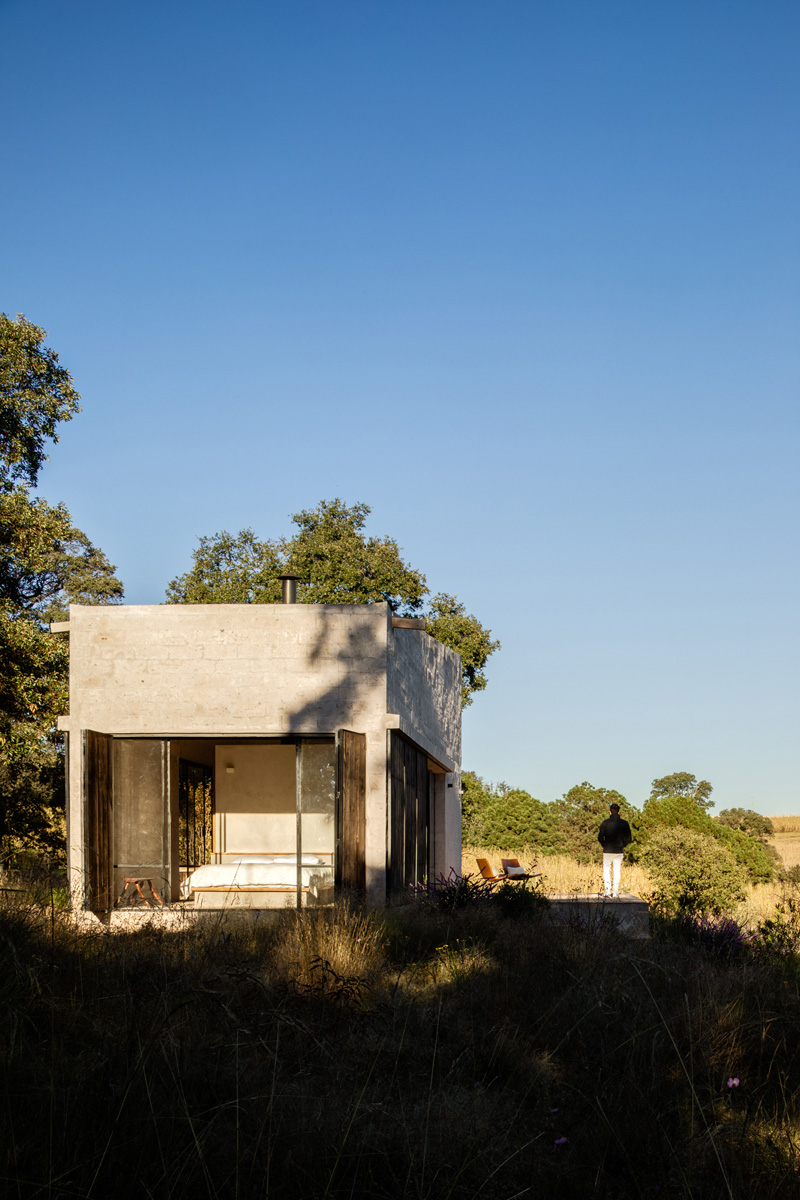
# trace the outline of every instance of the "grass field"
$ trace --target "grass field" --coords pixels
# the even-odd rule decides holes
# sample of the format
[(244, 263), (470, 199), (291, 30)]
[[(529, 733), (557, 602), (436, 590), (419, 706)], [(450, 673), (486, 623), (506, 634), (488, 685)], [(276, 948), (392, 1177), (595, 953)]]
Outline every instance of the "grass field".
[(800, 828), (796, 831), (778, 831), (768, 840), (776, 849), (785, 867), (789, 868), (800, 865)]
[(794, 815), (771, 816), (769, 818), (776, 833), (789, 833), (800, 834), (800, 816)]
[[(462, 873), (477, 874), (476, 856), (486, 857), (498, 872), (501, 868), (501, 857), (515, 854), (525, 866), (542, 873), (542, 884), (546, 894), (567, 893), (579, 895), (597, 894), (603, 890), (601, 859), (593, 863), (581, 864), (568, 856), (537, 856), (534, 848), (529, 847), (521, 853), (517, 851), (497, 851), (479, 847), (464, 846), (462, 858)], [(777, 905), (785, 903), (787, 897), (787, 888), (776, 879), (770, 883), (753, 885), (750, 889), (746, 903), (732, 915), (746, 923), (753, 923), (772, 915)], [(646, 899), (654, 891), (654, 885), (645, 871), (637, 865), (627, 862), (622, 866), (621, 889)], [(800, 863), (800, 833), (779, 833), (770, 840), (777, 850), (785, 866), (790, 867)], [(800, 824), (800, 818), (782, 818), (786, 820), (797, 820)], [(794, 889), (788, 893), (794, 897)]]
[[(800, 1190), (800, 984), (797, 956), (721, 953), (665, 935), (633, 942), (611, 928), (554, 927), (534, 915), (512, 917), (481, 896), (476, 904), (451, 912), (421, 901), (378, 913), (340, 906), (336, 912), (279, 913), (268, 923), (216, 923), (176, 932), (154, 929), (111, 935), (77, 930), (66, 913), (0, 903), (0, 1194), (10, 1200), (191, 1200), (489, 1200), (646, 1200), (796, 1200)], [(571, 876), (564, 861), (544, 862), (553, 890), (594, 883), (591, 873)]]

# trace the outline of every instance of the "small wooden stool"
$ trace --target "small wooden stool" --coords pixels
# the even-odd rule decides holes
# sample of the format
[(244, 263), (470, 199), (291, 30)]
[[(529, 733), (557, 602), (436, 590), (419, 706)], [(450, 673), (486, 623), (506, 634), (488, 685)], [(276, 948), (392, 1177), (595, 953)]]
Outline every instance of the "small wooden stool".
[(150, 908), (152, 906), (142, 890), (143, 886), (148, 890), (152, 898), (158, 905), (163, 907), (163, 902), (154, 888), (150, 878), (129, 877), (123, 879), (124, 887), (116, 901), (116, 905), (134, 905), (138, 896), (146, 907)]

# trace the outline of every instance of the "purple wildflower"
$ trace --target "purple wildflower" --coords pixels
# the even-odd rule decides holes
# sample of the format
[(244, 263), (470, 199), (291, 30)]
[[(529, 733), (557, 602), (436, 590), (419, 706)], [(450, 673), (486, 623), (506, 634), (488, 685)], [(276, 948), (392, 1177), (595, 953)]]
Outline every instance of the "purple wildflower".
[(738, 1077), (729, 1077), (727, 1084), (728, 1089), (738, 1088), (740, 1081)]

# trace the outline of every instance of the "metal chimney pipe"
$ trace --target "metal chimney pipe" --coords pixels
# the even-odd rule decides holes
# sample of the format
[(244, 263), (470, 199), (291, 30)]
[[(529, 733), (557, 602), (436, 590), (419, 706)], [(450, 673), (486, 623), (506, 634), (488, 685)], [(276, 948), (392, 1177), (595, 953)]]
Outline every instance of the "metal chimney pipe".
[(282, 604), (295, 604), (297, 601), (297, 586), (298, 576), (291, 574), (284, 574), (279, 577), (282, 583)]

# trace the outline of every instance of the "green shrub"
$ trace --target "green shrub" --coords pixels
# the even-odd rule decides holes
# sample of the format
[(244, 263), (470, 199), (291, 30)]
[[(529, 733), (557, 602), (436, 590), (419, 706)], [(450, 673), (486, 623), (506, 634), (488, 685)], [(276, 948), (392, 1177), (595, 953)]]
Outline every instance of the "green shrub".
[(719, 828), (701, 805), (691, 796), (676, 794), (650, 798), (646, 803), (643, 810), (643, 816), (648, 827), (663, 827), (672, 828), (678, 826), (714, 837), (719, 832)]
[(554, 806), (540, 801), (522, 789), (513, 789), (504, 784), (488, 785), (473, 772), (466, 772), (462, 777), (462, 828), (465, 844), (518, 851), (527, 846), (534, 846), (540, 854), (557, 852), (561, 847), (558, 829), (558, 815)]
[(711, 817), (697, 801), (690, 796), (676, 794), (649, 799), (645, 805), (643, 815), (647, 827), (651, 831), (657, 828), (680, 828), (693, 831), (715, 839), (725, 847), (745, 871), (750, 882), (767, 882), (772, 879), (774, 871), (774, 860), (768, 847), (753, 834)]
[(716, 835), (718, 841), (729, 849), (746, 873), (751, 882), (768, 882), (772, 879), (775, 868), (775, 861), (770, 854), (770, 848), (756, 838), (739, 830), (724, 826), (717, 826)]
[(655, 907), (667, 915), (712, 913), (718, 915), (744, 901), (746, 876), (743, 869), (729, 850), (710, 836), (682, 827), (661, 828), (652, 831), (641, 853), (641, 863), (654, 879), (656, 889), (651, 899)]
[(774, 832), (772, 820), (753, 810), (738, 808), (722, 810), (714, 819), (720, 824), (740, 831), (751, 837), (762, 838), (772, 836)]
[(549, 909), (549, 901), (540, 885), (541, 880), (535, 880), (530, 887), (523, 883), (504, 883), (495, 890), (492, 896), (492, 903), (502, 915), (514, 919), (541, 916)]

